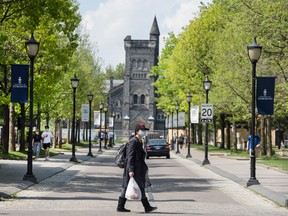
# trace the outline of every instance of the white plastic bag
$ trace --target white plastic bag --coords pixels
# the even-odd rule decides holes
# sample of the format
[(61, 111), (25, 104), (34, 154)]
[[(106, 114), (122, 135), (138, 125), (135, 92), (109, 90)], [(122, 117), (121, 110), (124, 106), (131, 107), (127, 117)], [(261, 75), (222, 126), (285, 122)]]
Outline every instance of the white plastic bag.
[(140, 189), (138, 185), (133, 177), (131, 177), (129, 181), (125, 195), (125, 199), (126, 198), (129, 200), (141, 200), (142, 198), (141, 190)]

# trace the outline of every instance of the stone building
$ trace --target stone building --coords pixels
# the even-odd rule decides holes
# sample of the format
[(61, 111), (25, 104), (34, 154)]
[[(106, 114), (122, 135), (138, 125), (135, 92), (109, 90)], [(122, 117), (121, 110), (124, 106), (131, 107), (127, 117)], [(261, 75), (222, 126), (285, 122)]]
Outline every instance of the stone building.
[(114, 112), (116, 116), (115, 119), (115, 130), (119, 130), (126, 131), (126, 134), (133, 132), (136, 124), (143, 123), (150, 128), (150, 132), (157, 131), (162, 131), (164, 128), (164, 116), (162, 112), (156, 108), (156, 105), (154, 100), (156, 96), (155, 92), (155, 88), (152, 84), (157, 78), (151, 74), (152, 67), (158, 64), (159, 48), (159, 38), (160, 34), (156, 17), (155, 16), (150, 32), (150, 36), (149, 40), (135, 40), (129, 35), (124, 39), (125, 57), (125, 72), (123, 80), (110, 80), (109, 89), (109, 96), (108, 101), (110, 113)]

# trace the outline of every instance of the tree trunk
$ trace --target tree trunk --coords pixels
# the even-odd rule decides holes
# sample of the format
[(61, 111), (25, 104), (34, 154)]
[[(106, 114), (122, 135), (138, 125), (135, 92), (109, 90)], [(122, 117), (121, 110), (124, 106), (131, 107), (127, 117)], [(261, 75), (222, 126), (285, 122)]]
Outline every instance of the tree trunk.
[(14, 104), (12, 103), (10, 103), (9, 116), (9, 141), (8, 146), (9, 144), (9, 150), (8, 150), (9, 152), (14, 151), (16, 150), (15, 141), (16, 134), (14, 128), (15, 128), (14, 113)]
[(230, 129), (230, 125), (231, 127), (230, 121), (226, 121), (226, 125), (227, 131), (226, 129), (227, 133), (227, 146), (226, 144), (227, 148), (228, 149), (230, 150), (231, 148), (231, 142)]
[(55, 133), (53, 143), (53, 147), (54, 149), (57, 145), (58, 143), (59, 145), (59, 134), (60, 120), (58, 119), (56, 119), (55, 122), (54, 135)]
[(21, 112), (20, 119), (20, 125), (18, 125), (20, 132), (20, 146), (19, 150), (20, 152), (24, 152), (25, 150), (25, 146), (27, 139), (26, 141), (25, 130), (25, 122), (26, 116), (25, 105), (26, 104), (22, 103), (20, 105)]
[(41, 106), (39, 102), (37, 104), (37, 117), (36, 126), (39, 130), (40, 132), (41, 126)]
[(271, 123), (271, 117), (269, 116), (267, 116), (267, 143), (268, 147), (267, 150), (267, 154), (268, 156), (272, 156), (273, 155), (272, 148), (272, 138)]
[(2, 106), (3, 112), (3, 116), (4, 122), (2, 130), (3, 130), (3, 135), (2, 139), (3, 145), (3, 153), (8, 153), (9, 151), (9, 109), (8, 105), (4, 104)]
[(67, 143), (71, 143), (71, 140), (70, 133), (71, 135), (70, 130), (71, 130), (70, 123), (71, 122), (69, 118), (67, 121)]
[(233, 133), (233, 148), (235, 152), (237, 149), (237, 127), (235, 122), (233, 122), (233, 130), (234, 128)]
[(76, 134), (77, 140), (76, 138), (78, 144), (79, 142), (80, 144), (80, 120), (76, 120)]
[(225, 115), (226, 114), (222, 113), (220, 115), (221, 135), (221, 141), (220, 148), (224, 149), (225, 147)]
[(261, 116), (260, 119), (260, 131), (261, 147), (261, 155), (266, 155), (267, 153), (267, 145), (265, 137), (265, 121), (264, 116)]
[(195, 144), (196, 144), (196, 137), (195, 128), (195, 124), (191, 124), (192, 126), (192, 143)]
[(202, 124), (200, 124), (202, 123), (198, 124), (198, 143), (196, 144), (202, 145), (203, 144), (202, 133)]

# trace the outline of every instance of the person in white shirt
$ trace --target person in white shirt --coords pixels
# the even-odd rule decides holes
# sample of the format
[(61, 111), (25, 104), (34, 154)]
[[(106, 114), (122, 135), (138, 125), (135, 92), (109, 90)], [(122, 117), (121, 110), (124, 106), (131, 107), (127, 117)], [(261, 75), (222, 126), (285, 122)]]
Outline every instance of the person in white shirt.
[(50, 132), (49, 127), (50, 126), (45, 126), (45, 132), (43, 132), (41, 136), (42, 136), (43, 140), (43, 147), (45, 151), (45, 160), (48, 161), (49, 159), (49, 150), (52, 142), (53, 136), (52, 132)]

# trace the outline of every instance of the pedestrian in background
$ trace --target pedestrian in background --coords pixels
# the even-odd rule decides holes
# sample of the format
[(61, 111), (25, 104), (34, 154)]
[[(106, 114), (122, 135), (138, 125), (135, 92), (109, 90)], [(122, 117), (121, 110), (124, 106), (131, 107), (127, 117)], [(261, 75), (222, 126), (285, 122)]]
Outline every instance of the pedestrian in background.
[(35, 159), (36, 161), (39, 157), (40, 150), (41, 148), (41, 144), (42, 138), (39, 132), (39, 130), (40, 129), (36, 128), (33, 135), (32, 142), (33, 150), (35, 155)]
[(41, 136), (42, 136), (43, 140), (43, 147), (45, 151), (45, 161), (48, 161), (49, 159), (50, 151), (50, 147), (52, 143), (53, 135), (51, 131), (49, 130), (49, 126), (45, 126), (45, 132), (43, 132)]
[(181, 150), (183, 148), (184, 140), (184, 136), (185, 135), (181, 134), (178, 140)]
[[(252, 152), (253, 147), (252, 142), (252, 137), (250, 134), (248, 137), (247, 143), (246, 150), (250, 152), (250, 157)], [(254, 138), (254, 145), (255, 155), (256, 153), (256, 147), (257, 149), (260, 145), (260, 142), (261, 140), (259, 136), (255, 133)]]
[(117, 212), (129, 212), (131, 211), (125, 208), (126, 199), (125, 195), (130, 178), (133, 177), (137, 183), (141, 191), (142, 197), (141, 201), (146, 213), (152, 212), (158, 208), (156, 207), (152, 207), (148, 201), (145, 192), (145, 185), (150, 186), (151, 184), (147, 184), (148, 178), (147, 179), (148, 173), (148, 167), (145, 161), (146, 154), (143, 148), (143, 143), (142, 141), (146, 134), (146, 130), (150, 130), (143, 124), (138, 124), (135, 128), (135, 136), (130, 139), (126, 148), (126, 159), (127, 161), (124, 168), (123, 178), (122, 185), (122, 190), (118, 201)]

